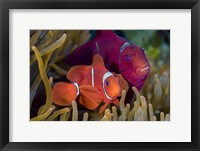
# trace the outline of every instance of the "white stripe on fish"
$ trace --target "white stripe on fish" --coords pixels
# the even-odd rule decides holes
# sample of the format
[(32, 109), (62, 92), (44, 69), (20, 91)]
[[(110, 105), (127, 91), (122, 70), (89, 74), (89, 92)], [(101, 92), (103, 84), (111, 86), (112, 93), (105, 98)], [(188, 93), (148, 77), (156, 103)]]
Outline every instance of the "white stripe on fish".
[[(112, 100), (111, 96), (110, 98), (109, 96), (106, 92), (104, 85), (105, 80), (109, 77), (114, 75), (110, 72), (106, 72), (103, 76), (102, 81), (103, 90), (105, 95), (108, 99)], [(77, 83), (73, 83), (76, 87), (77, 91), (76, 95), (77, 97), (80, 93), (79, 87)], [(91, 71), (92, 77), (92, 86), (94, 86), (94, 71), (93, 67)]]
[(98, 54), (100, 53), (99, 46), (97, 42), (95, 42), (96, 46), (96, 47)]
[(79, 87), (77, 83), (73, 83), (76, 87), (77, 91), (76, 95), (77, 97), (80, 93)]
[(92, 76), (92, 85), (94, 88), (94, 71), (93, 67), (91, 72)]
[(103, 76), (102, 82), (104, 93), (108, 99), (112, 100), (112, 98), (108, 96), (108, 93), (107, 95), (104, 85), (105, 80), (109, 77), (114, 75), (110, 72), (106, 72)]

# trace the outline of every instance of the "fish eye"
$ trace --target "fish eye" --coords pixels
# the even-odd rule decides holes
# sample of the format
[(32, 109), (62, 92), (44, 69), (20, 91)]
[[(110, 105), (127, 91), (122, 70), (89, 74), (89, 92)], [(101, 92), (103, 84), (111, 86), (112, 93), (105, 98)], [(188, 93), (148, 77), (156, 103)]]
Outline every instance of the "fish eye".
[(130, 62), (132, 60), (131, 56), (127, 55), (123, 58), (127, 61)]
[(106, 80), (106, 86), (109, 86), (109, 82), (110, 81)]

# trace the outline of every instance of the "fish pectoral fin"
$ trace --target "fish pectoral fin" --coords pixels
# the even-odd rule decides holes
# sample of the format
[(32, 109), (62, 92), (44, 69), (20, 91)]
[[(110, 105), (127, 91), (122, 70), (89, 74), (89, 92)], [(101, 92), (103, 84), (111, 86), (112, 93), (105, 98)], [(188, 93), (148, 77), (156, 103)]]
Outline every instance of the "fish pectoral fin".
[(121, 74), (117, 74), (113, 72), (113, 76), (114, 74), (117, 78), (118, 76), (120, 86), (121, 88), (121, 90), (125, 90), (127, 92), (129, 88), (128, 82), (123, 78)]
[(94, 54), (92, 66), (95, 67), (105, 67), (103, 59), (100, 55), (96, 54), (95, 56)]
[(93, 110), (97, 108), (102, 101), (102, 99), (101, 92), (96, 88), (92, 86), (88, 85), (83, 85), (85, 86), (80, 86), (80, 93), (81, 95), (79, 101), (82, 105), (91, 110)]
[[(91, 96), (93, 93), (97, 95), (101, 95), (102, 94), (101, 91), (99, 91), (96, 87), (89, 85), (82, 85), (81, 87), (80, 85), (80, 90), (83, 91), (88, 92), (86, 93), (90, 93)], [(101, 98), (102, 98), (102, 97), (101, 96)]]
[(117, 99), (112, 102), (115, 106), (119, 106), (119, 99)]
[(90, 110), (94, 110), (99, 106), (99, 102), (96, 102), (90, 99), (86, 96), (81, 95), (79, 99), (79, 103), (85, 107)]
[(106, 102), (105, 103), (105, 104), (100, 107), (99, 114), (103, 113), (108, 105), (110, 103)]

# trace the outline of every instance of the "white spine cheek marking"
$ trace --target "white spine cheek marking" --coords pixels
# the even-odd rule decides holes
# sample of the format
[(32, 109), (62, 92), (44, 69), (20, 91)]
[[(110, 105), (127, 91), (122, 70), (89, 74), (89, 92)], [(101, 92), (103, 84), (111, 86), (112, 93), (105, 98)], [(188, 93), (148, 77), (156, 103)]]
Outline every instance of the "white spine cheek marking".
[(102, 82), (104, 93), (108, 99), (112, 100), (114, 98), (109, 97), (107, 93), (106, 92), (104, 85), (105, 80), (109, 77), (114, 75), (110, 72), (106, 72), (103, 76)]
[(92, 73), (91, 71), (92, 77), (92, 85), (94, 88), (94, 69), (92, 67)]
[(76, 95), (77, 97), (80, 93), (79, 87), (77, 83), (73, 83), (76, 87), (77, 91)]
[(120, 57), (122, 52), (129, 46), (132, 44), (129, 42), (127, 42), (123, 44), (120, 49), (119, 56), (119, 63), (121, 63)]
[(99, 46), (97, 42), (95, 42), (96, 46), (96, 47), (98, 54), (100, 53)]

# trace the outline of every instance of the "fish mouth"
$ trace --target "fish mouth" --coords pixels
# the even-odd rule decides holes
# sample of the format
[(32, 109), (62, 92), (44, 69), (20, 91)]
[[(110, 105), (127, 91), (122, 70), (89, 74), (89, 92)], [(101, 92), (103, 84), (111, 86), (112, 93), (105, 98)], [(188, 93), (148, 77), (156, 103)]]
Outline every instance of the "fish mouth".
[[(150, 70), (150, 64), (148, 63), (140, 67), (137, 67), (135, 71), (136, 74), (143, 73), (148, 73)], [(119, 72), (123, 72), (127, 70), (129, 68), (123, 68), (119, 70)]]
[(150, 66), (148, 65), (146, 66), (141, 68), (140, 71), (142, 72), (148, 70), (149, 70)]
[(136, 74), (141, 74), (148, 73), (150, 70), (150, 64), (148, 63), (140, 67), (137, 67), (136, 70)]

